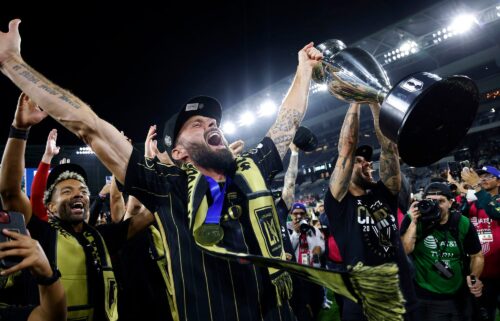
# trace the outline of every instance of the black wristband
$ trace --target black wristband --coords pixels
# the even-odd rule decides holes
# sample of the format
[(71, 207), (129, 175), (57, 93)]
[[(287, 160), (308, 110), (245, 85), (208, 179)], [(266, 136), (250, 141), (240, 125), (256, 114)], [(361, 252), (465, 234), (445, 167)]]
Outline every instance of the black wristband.
[(14, 138), (26, 140), (28, 139), (29, 131), (29, 129), (18, 129), (11, 125), (9, 133), (9, 138)]
[(52, 276), (48, 277), (35, 277), (35, 280), (38, 285), (49, 286), (56, 282), (61, 276), (61, 274), (57, 267), (52, 267)]

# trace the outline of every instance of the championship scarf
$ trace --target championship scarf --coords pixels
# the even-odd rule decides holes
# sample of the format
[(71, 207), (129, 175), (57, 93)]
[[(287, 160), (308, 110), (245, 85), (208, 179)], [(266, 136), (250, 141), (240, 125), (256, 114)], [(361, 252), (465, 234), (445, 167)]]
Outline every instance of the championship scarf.
[[(86, 260), (91, 260), (98, 270), (98, 274), (104, 290), (103, 299), (104, 312), (108, 321), (114, 321), (118, 320), (117, 302), (117, 285), (110, 259), (105, 243), (100, 234), (93, 227), (86, 225), (85, 230), (82, 234), (88, 244), (82, 244), (70, 233), (63, 228), (57, 218), (53, 219), (49, 222), (53, 228), (53, 237), (56, 254), (56, 262), (58, 267), (61, 272), (61, 281), (66, 292), (68, 311), (68, 320), (93, 320), (94, 307), (90, 306), (87, 274), (87, 267)], [(87, 247), (87, 253), (85, 252), (84, 247)]]
[[(258, 167), (254, 163), (252, 159), (239, 157), (237, 161), (238, 167), (232, 180), (235, 185), (245, 194), (247, 203), (248, 213), (251, 224), (252, 230), (257, 240), (260, 251), (263, 257), (276, 259), (287, 260), (284, 252), (280, 226), (272, 195), (268, 189)], [(184, 169), (188, 176), (188, 215), (190, 219), (190, 226), (194, 236), (199, 228), (204, 224), (209, 206), (206, 194), (208, 185), (203, 175), (191, 164), (186, 164)], [(287, 272), (271, 267), (267, 267), (271, 281), (276, 290), (277, 305), (282, 306), (283, 301), (291, 298), (293, 290), (292, 280)], [(203, 245), (195, 238), (196, 244), (204, 250), (217, 256), (228, 257), (234, 257), (243, 253), (232, 252), (216, 244), (212, 245)]]
[[(262, 255), (255, 255), (230, 251), (217, 245), (205, 246), (196, 242), (203, 250), (213, 255), (234, 260), (245, 260), (268, 269), (272, 281), (276, 288), (278, 304), (282, 303), (281, 299), (286, 299), (291, 296), (292, 288), (290, 277), (285, 271), (290, 272), (306, 280), (328, 288), (337, 293), (344, 296), (353, 301), (361, 304), (365, 315), (371, 321), (401, 321), (405, 312), (404, 301), (399, 285), (398, 268), (396, 264), (386, 264), (370, 267), (359, 263), (352, 267), (350, 266), (344, 271), (332, 271), (287, 261), (283, 249), (279, 223), (271, 193), (267, 188), (261, 173), (252, 159), (244, 155), (236, 158), (237, 168), (232, 182), (245, 193), (248, 203), (248, 212), (254, 233), (258, 241)], [(192, 164), (184, 164), (183, 168), (187, 175), (188, 183), (188, 214), (190, 221), (190, 227), (194, 236), (196, 232), (204, 223), (208, 208), (207, 194), (208, 184), (204, 178)]]

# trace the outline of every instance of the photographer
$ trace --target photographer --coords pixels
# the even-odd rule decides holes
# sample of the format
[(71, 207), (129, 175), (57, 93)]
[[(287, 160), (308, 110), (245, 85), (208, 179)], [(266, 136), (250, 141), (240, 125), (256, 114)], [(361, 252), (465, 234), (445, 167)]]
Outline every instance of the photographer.
[(412, 255), (416, 273), (415, 279), (417, 295), (420, 300), (418, 315), (424, 320), (468, 320), (470, 316), (470, 309), (467, 300), (468, 296), (464, 286), (467, 284), (471, 293), (476, 297), (481, 296), (482, 283), (479, 279), (484, 263), (478, 236), (474, 227), (467, 218), (455, 211), (450, 210), (453, 202), (453, 196), (448, 186), (443, 183), (433, 182), (426, 187), (423, 200), (412, 204), (402, 223), (401, 232), (403, 245), (406, 253)]
[(291, 210), (291, 213), (293, 228), (290, 232), (290, 238), (298, 263), (306, 265), (313, 265), (319, 267), (319, 256), (324, 252), (325, 244), (322, 233), (316, 228), (310, 225), (306, 208), (304, 204), (300, 203), (294, 203)]

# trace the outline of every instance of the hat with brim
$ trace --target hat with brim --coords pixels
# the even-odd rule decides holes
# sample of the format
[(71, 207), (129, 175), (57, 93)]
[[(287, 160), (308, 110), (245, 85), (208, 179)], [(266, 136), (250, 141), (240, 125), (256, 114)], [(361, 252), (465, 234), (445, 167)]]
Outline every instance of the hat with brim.
[(492, 175), (498, 179), (500, 178), (500, 170), (493, 166), (487, 165), (475, 170), (478, 175), (489, 174), (491, 174)]
[(184, 104), (179, 112), (173, 115), (165, 124), (163, 135), (163, 142), (167, 151), (171, 156), (171, 151), (175, 146), (178, 134), (185, 122), (190, 118), (198, 115), (215, 119), (218, 126), (220, 126), (222, 115), (222, 110), (220, 102), (213, 97), (205, 96), (198, 96), (191, 99)]

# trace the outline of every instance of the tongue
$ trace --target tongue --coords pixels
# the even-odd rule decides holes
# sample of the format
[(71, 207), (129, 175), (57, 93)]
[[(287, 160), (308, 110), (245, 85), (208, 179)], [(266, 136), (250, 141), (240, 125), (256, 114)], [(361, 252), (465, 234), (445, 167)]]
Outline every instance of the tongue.
[(216, 146), (220, 145), (221, 141), (221, 136), (220, 136), (216, 134), (208, 138), (208, 141), (207, 141), (209, 145)]
[(84, 211), (84, 209), (82, 208), (72, 208), (71, 210), (73, 214), (82, 214)]

